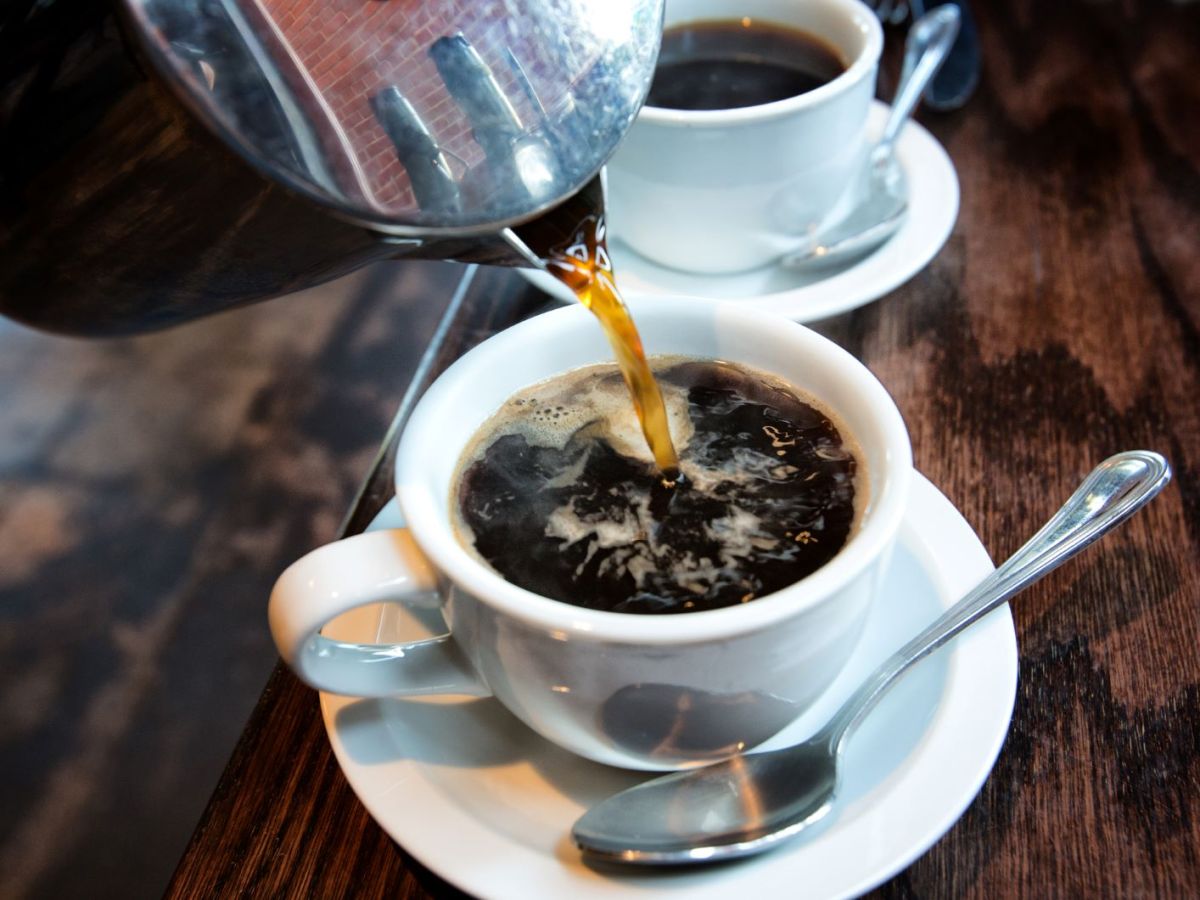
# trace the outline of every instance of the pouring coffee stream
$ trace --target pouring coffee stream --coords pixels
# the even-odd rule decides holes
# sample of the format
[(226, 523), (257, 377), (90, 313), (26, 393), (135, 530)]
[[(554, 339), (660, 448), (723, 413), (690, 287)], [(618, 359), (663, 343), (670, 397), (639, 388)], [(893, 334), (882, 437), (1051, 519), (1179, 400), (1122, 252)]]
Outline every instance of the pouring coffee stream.
[[(579, 301), (597, 317), (614, 351), (651, 452), (666, 485), (673, 485), (679, 479), (679, 459), (669, 431), (667, 414), (661, 390), (648, 364), (642, 342), (629, 311), (617, 290), (604, 241), (604, 223), (602, 218), (593, 218), (584, 225), (582, 240), (571, 245), (564, 254), (551, 256), (547, 268), (573, 290)], [(577, 248), (583, 251), (582, 258), (571, 251)]]
[[(679, 461), (669, 429), (666, 410), (661, 391), (647, 361), (640, 335), (617, 287), (615, 274), (607, 247), (603, 183), (598, 177), (570, 201), (532, 225), (502, 234), (512, 245), (572, 291), (578, 301), (596, 316), (609, 341), (628, 389), (645, 438), (666, 486), (673, 486), (679, 478)], [(557, 240), (563, 234), (570, 235), (566, 240)]]

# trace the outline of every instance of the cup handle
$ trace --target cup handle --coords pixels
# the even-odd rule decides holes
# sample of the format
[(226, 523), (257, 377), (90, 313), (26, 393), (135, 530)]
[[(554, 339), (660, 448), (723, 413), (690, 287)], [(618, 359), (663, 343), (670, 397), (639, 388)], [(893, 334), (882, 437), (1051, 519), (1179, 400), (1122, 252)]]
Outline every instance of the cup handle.
[(321, 629), (338, 615), (360, 606), (384, 601), (420, 605), (439, 590), (436, 573), (405, 527), (364, 533), (320, 547), (290, 565), (277, 580), (270, 597), (268, 613), (271, 634), (282, 657), (302, 680), (321, 691), (363, 697), (447, 694), (486, 696), (491, 694), (449, 633), (426, 640), (394, 644), (365, 644), (336, 641), (320, 634)]

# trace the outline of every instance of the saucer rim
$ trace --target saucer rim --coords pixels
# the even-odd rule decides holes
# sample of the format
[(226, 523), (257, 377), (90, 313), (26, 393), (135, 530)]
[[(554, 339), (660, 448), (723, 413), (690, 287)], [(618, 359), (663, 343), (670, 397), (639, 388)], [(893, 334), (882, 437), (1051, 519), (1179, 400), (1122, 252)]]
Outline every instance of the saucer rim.
[[(936, 708), (915, 748), (872, 793), (880, 793), (871, 807), (832, 825), (829, 834), (867, 827), (919, 779), (920, 770), (936, 761), (925, 758), (936, 738), (945, 741), (964, 715), (979, 720), (968, 747), (959, 732), (948, 771), (939, 769), (939, 784), (957, 781), (937, 805), (937, 813), (920, 824), (918, 837), (891, 841), (893, 846), (865, 860), (861, 871), (850, 873), (836, 891), (824, 893), (825, 897), (854, 896), (882, 883), (918, 859), (954, 825), (977, 795), (992, 768), (1007, 735), (1016, 695), (1017, 665), (1016, 635), (1010, 610), (1004, 605), (948, 648), (947, 668)], [(447, 849), (439, 838), (422, 840), (421, 818), (405, 814), (409, 807), (386, 801), (397, 781), (381, 792), (377, 767), (351, 759), (338, 730), (336, 713), (349, 699), (321, 693), (320, 704), (328, 738), (343, 774), (372, 817), (408, 854), (452, 885), (481, 897), (508, 896), (481, 869), (464, 871), (455, 864), (470, 841), (469, 835), (459, 835), (465, 846)], [(943, 607), (991, 568), (990, 558), (974, 531), (950, 501), (916, 470), (902, 540), (937, 588)], [(577, 865), (565, 866), (559, 852), (549, 857), (526, 848), (550, 869), (526, 873), (530, 878), (521, 885), (520, 896), (538, 896), (541, 888), (558, 890), (568, 886), (580, 897), (621, 896), (647, 887), (643, 882), (600, 880)], [(785, 848), (742, 864), (737, 870), (736, 882), (773, 881), (788, 864), (789, 850)], [(399, 525), (396, 510), (383, 512), (372, 527)], [(729, 888), (724, 878), (713, 878), (709, 884), (722, 890)], [(932, 535), (927, 539), (910, 520), (912, 516)], [(687, 885), (707, 896), (704, 882)], [(407, 759), (390, 761), (389, 765), (406, 765)], [(458, 813), (475, 821), (468, 811)]]
[[(637, 258), (629, 277), (632, 283), (622, 291), (631, 306), (654, 302), (659, 295), (692, 295), (739, 304), (776, 313), (801, 323), (816, 322), (876, 302), (909, 281), (927, 267), (948, 241), (958, 219), (962, 193), (954, 163), (937, 139), (916, 120), (909, 120), (896, 141), (896, 154), (912, 189), (909, 215), (898, 231), (876, 251), (811, 283), (776, 291), (755, 293), (701, 294), (681, 286), (657, 283), (643, 276), (645, 272), (679, 274), (638, 254), (630, 245), (615, 236), (613, 241), (623, 252)], [(566, 305), (573, 301), (551, 277), (538, 270), (519, 268), (515, 271), (553, 300)], [(868, 132), (881, 132), (890, 105), (873, 99), (868, 122)], [(877, 272), (881, 255), (898, 246), (908, 250), (889, 267)], [(709, 280), (732, 281), (749, 276), (750, 272), (703, 276)], [(774, 262), (755, 272), (778, 267)]]

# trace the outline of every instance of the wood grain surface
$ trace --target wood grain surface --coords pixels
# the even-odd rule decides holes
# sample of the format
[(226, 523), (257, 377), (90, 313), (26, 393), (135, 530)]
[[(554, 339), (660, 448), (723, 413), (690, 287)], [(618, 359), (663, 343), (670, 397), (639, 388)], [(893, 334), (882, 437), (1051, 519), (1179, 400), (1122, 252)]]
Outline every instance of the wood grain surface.
[[(917, 466), (952, 499), (997, 559), (1010, 553), (1051, 513), (1096, 462), (1120, 449), (1153, 448), (1170, 457), (1176, 479), (1155, 502), (1118, 532), (1029, 591), (1014, 605), (1020, 648), (1020, 679), (1012, 731), (981, 794), (947, 835), (907, 870), (876, 891), (882, 897), (1200, 897), (1200, 402), (1200, 81), (1194, 71), (1200, 36), (1200, 5), (1183, 3), (993, 2), (977, 9), (985, 66), (980, 91), (959, 113), (920, 117), (946, 147), (958, 169), (963, 194), (960, 217), (948, 244), (927, 269), (882, 301), (821, 324), (820, 329), (862, 358), (893, 392), (911, 430)], [(314, 694), (277, 669), (169, 886), (172, 897), (426, 897), (455, 893), (390, 842), (353, 796), (330, 754)], [(481, 270), (447, 357), (534, 308), (538, 300), (511, 272)]]

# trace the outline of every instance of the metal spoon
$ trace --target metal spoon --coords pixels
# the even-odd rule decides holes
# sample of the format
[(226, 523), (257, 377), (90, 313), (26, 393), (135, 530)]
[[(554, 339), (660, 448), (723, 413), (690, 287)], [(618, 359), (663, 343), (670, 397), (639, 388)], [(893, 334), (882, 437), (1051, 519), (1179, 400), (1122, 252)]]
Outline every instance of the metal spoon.
[(967, 0), (911, 0), (910, 5), (913, 16), (919, 18), (927, 9), (946, 4), (953, 4), (959, 8), (961, 17), (958, 35), (940, 71), (933, 79), (923, 94), (923, 101), (928, 108), (940, 111), (956, 110), (965, 104), (979, 84), (982, 66), (980, 40), (974, 16)]
[(1131, 451), (1114, 456), (1097, 466), (1066, 503), (1033, 538), (935, 622), (885, 661), (855, 692), (824, 727), (805, 742), (786, 749), (734, 757), (718, 764), (655, 778), (603, 801), (576, 821), (572, 835), (576, 845), (595, 858), (622, 863), (657, 865), (690, 864), (723, 860), (760, 853), (805, 830), (828, 813), (839, 786), (839, 758), (846, 736), (908, 668), (1119, 524), (1159, 492), (1171, 478), (1166, 459), (1151, 451)]
[(911, 27), (906, 40), (905, 55), (899, 87), (881, 138), (870, 151), (855, 193), (861, 200), (846, 216), (814, 235), (799, 249), (790, 252), (781, 259), (781, 265), (792, 269), (832, 265), (849, 257), (863, 254), (889, 238), (905, 220), (908, 210), (908, 189), (905, 174), (895, 155), (895, 141), (920, 99), (922, 92), (941, 66), (958, 32), (960, 13), (955, 5), (939, 7), (923, 16)]

